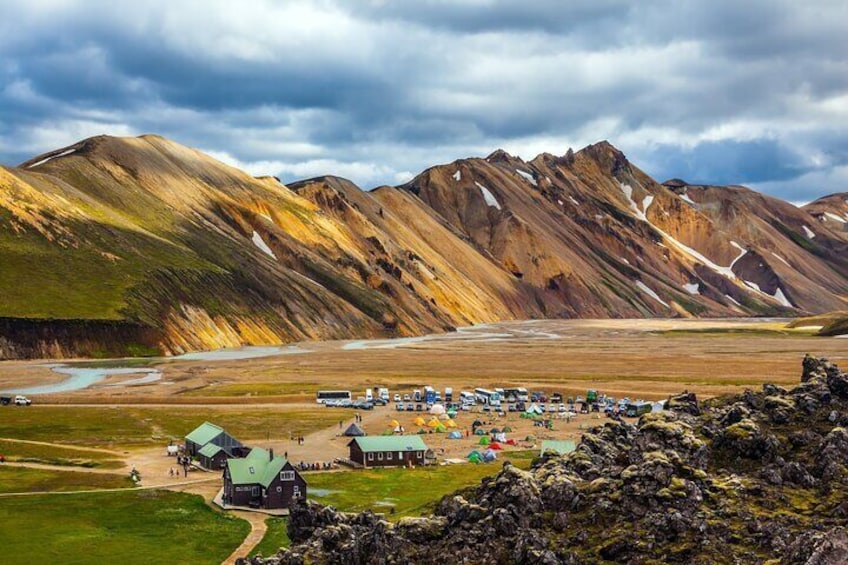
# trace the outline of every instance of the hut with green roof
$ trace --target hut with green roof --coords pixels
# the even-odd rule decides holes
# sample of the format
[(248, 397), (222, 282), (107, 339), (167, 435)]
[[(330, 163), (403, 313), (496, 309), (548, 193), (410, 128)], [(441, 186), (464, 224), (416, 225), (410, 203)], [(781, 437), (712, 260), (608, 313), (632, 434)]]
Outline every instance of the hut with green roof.
[(245, 458), (227, 460), (224, 472), (223, 502), (227, 505), (269, 509), (284, 509), (289, 507), (295, 499), (305, 498), (307, 491), (306, 481), (284, 457), (274, 456), (273, 450), (269, 451), (261, 448), (253, 448)]
[(422, 465), (425, 463), (425, 454), (427, 447), (420, 435), (398, 435), (393, 436), (370, 436), (353, 438), (347, 445), (350, 451), (350, 460), (366, 468), (377, 467), (402, 467)]

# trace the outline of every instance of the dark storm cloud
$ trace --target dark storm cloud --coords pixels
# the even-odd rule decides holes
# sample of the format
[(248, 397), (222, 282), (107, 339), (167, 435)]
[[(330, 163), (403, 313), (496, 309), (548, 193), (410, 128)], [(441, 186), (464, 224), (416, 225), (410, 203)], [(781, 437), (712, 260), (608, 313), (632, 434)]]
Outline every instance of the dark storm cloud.
[(528, 159), (541, 150), (557, 153), (607, 138), (658, 179), (676, 176), (695, 182), (746, 183), (797, 200), (811, 199), (843, 181), (848, 141), (837, 129), (848, 120), (848, 62), (844, 38), (848, 29), (848, 6), (843, 2), (688, 2), (560, 1), (516, 2), (496, 0), (397, 2), (251, 2), (237, 5), (220, 1), (120, 3), (102, 1), (41, 0), (27, 3), (4, 3), (0, 32), (0, 161), (14, 163), (89, 135), (159, 133), (210, 152), (255, 173), (275, 173), (290, 179), (324, 173), (347, 175), (365, 186), (398, 182), (432, 164), (470, 155), (484, 155), (500, 145)]

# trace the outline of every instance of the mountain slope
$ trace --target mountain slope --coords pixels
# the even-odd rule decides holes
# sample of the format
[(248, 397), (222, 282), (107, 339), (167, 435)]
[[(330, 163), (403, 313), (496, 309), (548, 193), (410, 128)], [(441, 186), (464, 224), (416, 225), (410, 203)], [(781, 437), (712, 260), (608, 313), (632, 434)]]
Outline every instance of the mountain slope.
[(465, 159), (426, 170), (406, 185), (364, 192), (344, 178), (320, 177), (283, 186), (275, 177), (256, 178), (162, 137), (116, 138), (101, 136), (37, 157), (15, 168), (0, 168), (0, 265), (0, 357), (123, 355), (157, 351), (168, 354), (207, 348), (300, 340), (419, 334), (477, 323), (525, 318), (778, 315), (844, 309), (848, 292), (845, 234), (808, 212), (740, 187), (692, 187), (680, 181), (658, 184), (606, 141), (560, 157), (544, 154), (526, 163), (499, 150), (485, 159)]

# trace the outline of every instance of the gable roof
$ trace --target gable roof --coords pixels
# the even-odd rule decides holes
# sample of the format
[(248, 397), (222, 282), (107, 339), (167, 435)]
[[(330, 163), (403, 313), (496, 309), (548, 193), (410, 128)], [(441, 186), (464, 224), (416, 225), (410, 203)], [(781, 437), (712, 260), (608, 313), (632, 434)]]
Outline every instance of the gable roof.
[(348, 446), (354, 443), (358, 444), (360, 448), (363, 452), (396, 451), (409, 451), (426, 450), (427, 446), (419, 435), (405, 435), (401, 436), (377, 436), (359, 437), (352, 439)]
[(221, 447), (211, 443), (206, 443), (198, 452), (198, 454), (209, 458), (213, 457), (220, 452), (225, 450)]
[(574, 441), (568, 440), (543, 440), (542, 443), (540, 456), (544, 455), (547, 451), (561, 455), (575, 451), (576, 445)]
[(343, 433), (344, 436), (351, 437), (365, 436), (367, 434), (355, 423), (351, 423), (348, 427)]
[(287, 460), (283, 457), (277, 456), (271, 459), (269, 452), (261, 448), (253, 448), (246, 458), (240, 459), (228, 459), (227, 464), (231, 483), (239, 485), (247, 485), (258, 484), (267, 488), (286, 464)]
[(224, 429), (216, 425), (209, 422), (205, 422), (184, 437), (198, 445), (205, 445), (222, 433), (224, 433)]

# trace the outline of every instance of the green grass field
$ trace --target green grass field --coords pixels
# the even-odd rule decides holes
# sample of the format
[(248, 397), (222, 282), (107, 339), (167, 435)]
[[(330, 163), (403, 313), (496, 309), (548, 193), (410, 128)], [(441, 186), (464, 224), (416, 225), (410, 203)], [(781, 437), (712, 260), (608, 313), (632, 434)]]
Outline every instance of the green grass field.
[(250, 555), (253, 556), (257, 555), (268, 556), (275, 554), (280, 547), (288, 547), (290, 543), (287, 533), (287, 518), (269, 518), (266, 523), (268, 529), (265, 535), (259, 544), (254, 549)]
[(339, 420), (352, 418), (353, 410), (305, 409), (279, 409), (271, 411), (266, 408), (216, 408), (105, 407), (33, 406), (25, 410), (0, 410), (0, 437), (61, 443), (97, 447), (114, 447), (146, 445), (166, 442), (171, 439), (179, 439), (206, 420), (222, 426), (235, 436), (244, 440), (265, 439), (257, 436), (257, 431), (272, 430), (275, 437), (285, 437), (290, 432), (304, 435), (326, 427)]
[(212, 510), (199, 496), (163, 491), (129, 491), (124, 493), (107, 493), (64, 495), (47, 495), (0, 499), (0, 535), (1, 561), (6, 564), (61, 563), (65, 564), (118, 563), (125, 565), (178, 564), (219, 564), (241, 543), (249, 530), (249, 525), (243, 520)]
[(43, 445), (0, 439), (0, 453), (9, 461), (25, 462), (67, 466), (76, 466), (80, 467), (114, 469), (123, 467), (123, 463), (114, 456), (107, 453), (96, 451), (64, 448), (51, 445)]
[(128, 475), (96, 473), (68, 470), (50, 470), (0, 465), (0, 493), (42, 492), (86, 490), (121, 488), (128, 488), (132, 486)]

